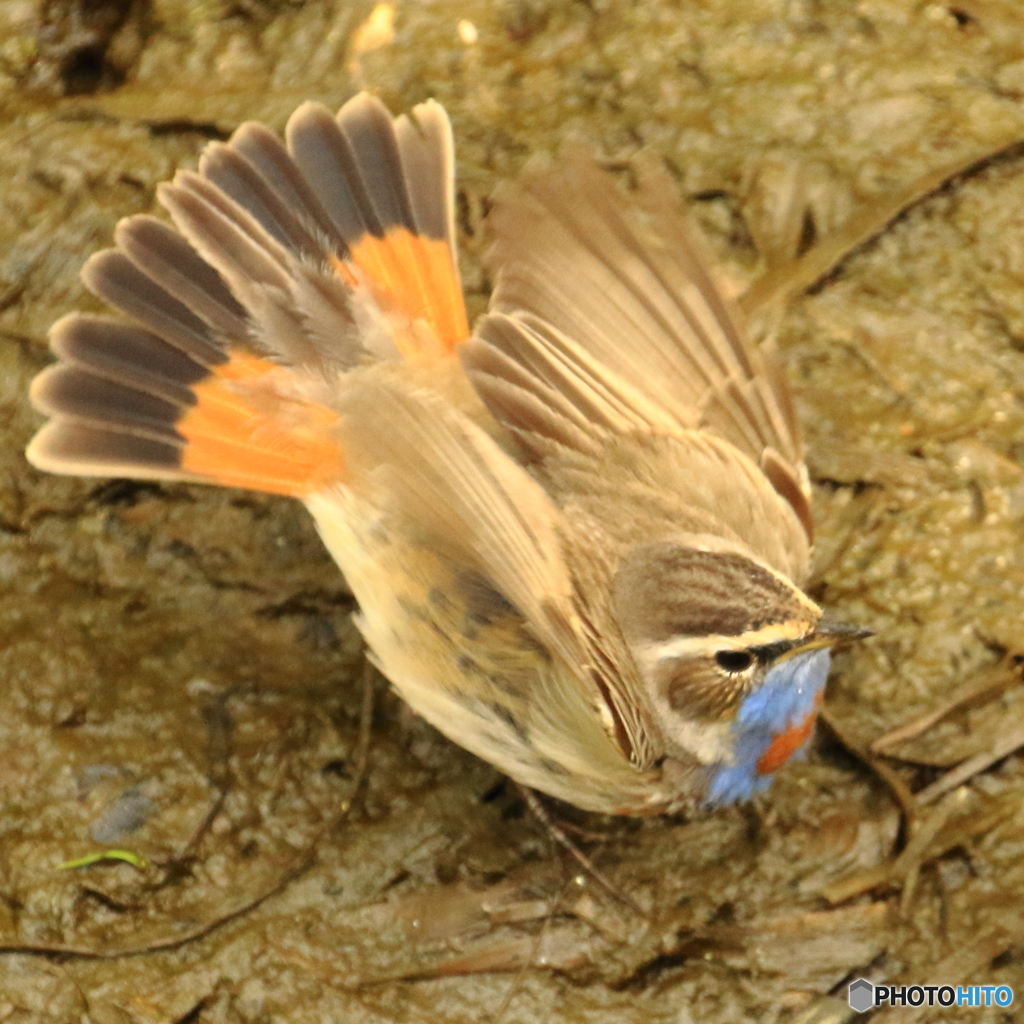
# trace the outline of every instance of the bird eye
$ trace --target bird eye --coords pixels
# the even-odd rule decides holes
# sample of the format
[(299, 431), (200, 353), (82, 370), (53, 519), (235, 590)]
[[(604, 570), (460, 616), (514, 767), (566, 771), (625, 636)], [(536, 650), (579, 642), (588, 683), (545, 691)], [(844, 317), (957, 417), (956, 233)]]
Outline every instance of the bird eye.
[(718, 665), (727, 672), (734, 673), (742, 672), (748, 669), (754, 661), (753, 657), (749, 652), (740, 650), (724, 650), (716, 653), (715, 658)]

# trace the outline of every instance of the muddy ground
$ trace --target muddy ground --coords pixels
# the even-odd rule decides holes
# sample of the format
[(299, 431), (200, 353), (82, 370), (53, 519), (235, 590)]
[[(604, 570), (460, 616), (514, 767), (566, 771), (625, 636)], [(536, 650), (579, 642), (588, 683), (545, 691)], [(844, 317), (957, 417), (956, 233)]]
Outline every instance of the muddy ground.
[[(842, 1021), (849, 977), (926, 984), (1024, 984), (1024, 690), (1024, 549), (1024, 11), (1002, 0), (817, 2), (813, 0), (405, 0), (397, 4), (277, 0), (3, 1), (0, 5), (0, 483), (0, 1021), (65, 1022), (628, 1022)], [(38, 420), (25, 399), (26, 381), (47, 362), (46, 328), (72, 308), (97, 308), (76, 279), (83, 258), (108, 243), (117, 218), (154, 208), (154, 186), (250, 117), (281, 128), (292, 107), (311, 97), (335, 106), (365, 86), (398, 111), (434, 95), (451, 112), (457, 141), (463, 273), (474, 315), (485, 306), (481, 226), (487, 193), (528, 158), (574, 132), (590, 138), (624, 180), (641, 146), (661, 155), (711, 238), (726, 278), (762, 332), (778, 327), (806, 428), (819, 531), (813, 592), (834, 615), (875, 628), (878, 637), (838, 659), (813, 755), (789, 769), (757, 804), (696, 819), (613, 820), (558, 810), (602, 869), (646, 911), (641, 917), (577, 872), (498, 774), (421, 723), (364, 670), (349, 595), (299, 506), (242, 492), (49, 478), (30, 470), (20, 453)], [(1003, 1010), (900, 1010), (899, 1020), (1012, 1020)], [(131, 859), (67, 865), (114, 849)], [(367, 746), (360, 727), (367, 698), (374, 702)]]

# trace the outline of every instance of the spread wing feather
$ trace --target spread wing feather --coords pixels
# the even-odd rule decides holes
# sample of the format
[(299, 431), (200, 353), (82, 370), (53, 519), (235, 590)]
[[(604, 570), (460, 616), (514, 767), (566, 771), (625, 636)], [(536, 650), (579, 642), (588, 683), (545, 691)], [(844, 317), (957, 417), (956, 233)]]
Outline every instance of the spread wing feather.
[(685, 225), (665, 181), (648, 171), (636, 202), (630, 202), (578, 147), (563, 153), (556, 169), (536, 163), (497, 194), (491, 221), (496, 239), (486, 259), (496, 278), (490, 313), (477, 327), (476, 340), (464, 353), (464, 362), (481, 392), (499, 403), (494, 412), (508, 422), (532, 420), (542, 437), (564, 436), (567, 422), (564, 403), (551, 403), (549, 424), (541, 425), (544, 400), (538, 388), (508, 377), (506, 386), (487, 378), (502, 379), (493, 351), (497, 349), (542, 383), (546, 395), (559, 394), (593, 424), (618, 433), (632, 428), (656, 433), (705, 428), (734, 445), (764, 469), (775, 487), (809, 529), (808, 487), (799, 431), (786, 384), (772, 354), (750, 344), (732, 307), (712, 281), (701, 246)]

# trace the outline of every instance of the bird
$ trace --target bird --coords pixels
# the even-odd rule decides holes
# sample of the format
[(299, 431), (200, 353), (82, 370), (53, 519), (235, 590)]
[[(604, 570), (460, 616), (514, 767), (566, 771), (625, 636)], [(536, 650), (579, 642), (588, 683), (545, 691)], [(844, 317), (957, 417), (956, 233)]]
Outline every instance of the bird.
[(290, 496), (303, 501), (358, 603), (357, 621), (371, 660), (411, 708), (452, 740), (528, 787), (592, 812), (643, 816), (730, 805), (759, 793), (810, 738), (835, 647), (867, 632), (829, 620), (805, 591), (813, 549), (810, 488), (796, 413), (778, 352), (749, 338), (737, 309), (715, 281), (704, 241), (683, 212), (673, 179), (650, 160), (636, 162), (637, 187), (627, 194), (583, 143), (569, 141), (555, 157), (537, 156), (493, 194), (485, 267), (494, 285), (488, 310), (470, 330), (456, 251), (453, 133), (447, 113), (432, 99), (395, 118), (381, 100), (360, 92), (337, 111), (306, 101), (290, 116), (283, 138), (259, 122), (245, 122), (224, 142), (208, 143), (195, 170), (180, 170), (156, 192), (171, 221), (138, 214), (116, 224), (114, 246), (87, 259), (81, 278), (115, 315), (68, 314), (50, 328), (55, 361), (32, 381), (30, 400), (47, 419), (26, 449), (30, 464), (49, 473), (206, 483)]

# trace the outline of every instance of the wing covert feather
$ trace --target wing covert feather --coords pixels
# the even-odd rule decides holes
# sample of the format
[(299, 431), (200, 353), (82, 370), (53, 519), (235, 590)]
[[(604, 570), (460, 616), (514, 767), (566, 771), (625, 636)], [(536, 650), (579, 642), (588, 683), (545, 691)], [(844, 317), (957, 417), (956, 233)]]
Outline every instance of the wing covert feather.
[(573, 628), (572, 583), (563, 558), (559, 533), (560, 513), (539, 485), (480, 429), (435, 398), (397, 382), (366, 378), (343, 399), (344, 445), (356, 479), (386, 473), (386, 493), (416, 527), (484, 573), (498, 591), (525, 616), (541, 642), (573, 664), (581, 659)]
[(343, 400), (344, 446), (353, 480), (383, 480), (382, 494), (455, 563), (475, 568), (524, 617), (534, 635), (562, 665), (561, 684), (579, 691), (571, 700), (579, 702), (581, 693), (616, 739), (623, 755), (636, 766), (649, 767), (655, 755), (657, 729), (638, 700), (640, 681), (608, 607), (591, 597), (608, 593), (608, 573), (614, 571), (603, 561), (606, 545), (590, 540), (581, 523), (568, 523), (542, 487), (480, 428), (429, 393), (415, 391), (395, 380), (365, 379)]

